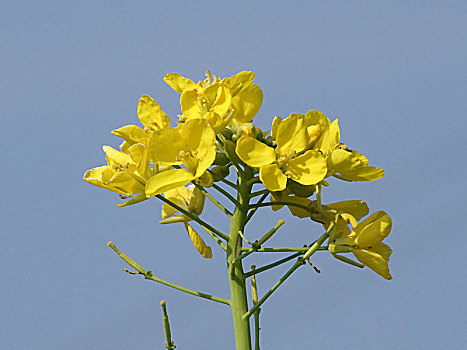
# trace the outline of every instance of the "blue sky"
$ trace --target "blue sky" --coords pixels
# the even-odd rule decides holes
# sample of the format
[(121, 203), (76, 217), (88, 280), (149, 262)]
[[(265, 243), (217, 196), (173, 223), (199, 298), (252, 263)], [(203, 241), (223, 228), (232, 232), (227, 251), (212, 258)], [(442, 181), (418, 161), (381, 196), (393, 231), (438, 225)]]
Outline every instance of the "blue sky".
[[(160, 277), (226, 298), (229, 292), (221, 250), (214, 249), (214, 259), (205, 261), (196, 253), (181, 226), (159, 226), (160, 204), (155, 199), (129, 208), (117, 208), (119, 197), (81, 181), (85, 170), (105, 163), (101, 145), (118, 146), (119, 140), (109, 132), (123, 125), (137, 123), (136, 106), (141, 94), (150, 94), (173, 119), (179, 111), (178, 95), (162, 81), (164, 74), (177, 71), (198, 81), (207, 69), (222, 77), (252, 69), (264, 93), (264, 103), (254, 122), (267, 130), (274, 116), (317, 109), (339, 122), (343, 142), (367, 155), (372, 164), (385, 168), (386, 177), (373, 183), (345, 183), (334, 180), (324, 195), (324, 202), (348, 199), (365, 199), (373, 211), (384, 209), (393, 217), (393, 230), (387, 241), (394, 251), (390, 263), (393, 280), (387, 282), (368, 269), (361, 270), (335, 261), (329, 254), (321, 253), (313, 260), (323, 273), (319, 275), (303, 267), (262, 307), (262, 344), (265, 349), (309, 348), (344, 349), (461, 349), (467, 340), (464, 325), (467, 320), (464, 229), (466, 188), (465, 139), (467, 103), (467, 30), (465, 24), (465, 1), (270, 1), (228, 3), (216, 1), (179, 2), (159, 1), (16, 1), (3, 1), (0, 7), (0, 89), (3, 200), (1, 204), (2, 228), (0, 236), (0, 347), (6, 349), (162, 349), (163, 339), (159, 301), (167, 300), (174, 340), (179, 349), (234, 349), (232, 323), (229, 308), (192, 297), (122, 272), (124, 264), (106, 245), (109, 240)], [(281, 217), (287, 223), (270, 243), (276, 246), (299, 245), (312, 240), (322, 228), (298, 221), (285, 212), (275, 213), (265, 209), (249, 227), (251, 234), (265, 231)], [(280, 276), (283, 269), (258, 278), (260, 292), (269, 288)], [(205, 217), (222, 228), (224, 224), (212, 207)], [(273, 258), (269, 255), (255, 260), (259, 265)]]

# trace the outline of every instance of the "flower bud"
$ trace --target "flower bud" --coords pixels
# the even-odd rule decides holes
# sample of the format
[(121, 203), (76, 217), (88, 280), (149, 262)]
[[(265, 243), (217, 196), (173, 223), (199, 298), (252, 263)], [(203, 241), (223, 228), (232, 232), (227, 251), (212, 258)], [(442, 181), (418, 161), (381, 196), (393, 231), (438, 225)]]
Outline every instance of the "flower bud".
[(215, 160), (213, 164), (216, 165), (225, 165), (229, 163), (230, 161), (226, 154), (225, 154), (221, 152), (218, 152), (217, 151)]
[(228, 176), (230, 172), (230, 168), (226, 166), (225, 166), (217, 165), (219, 166), (214, 166), (210, 171), (213, 178), (214, 182), (219, 181), (223, 179)]

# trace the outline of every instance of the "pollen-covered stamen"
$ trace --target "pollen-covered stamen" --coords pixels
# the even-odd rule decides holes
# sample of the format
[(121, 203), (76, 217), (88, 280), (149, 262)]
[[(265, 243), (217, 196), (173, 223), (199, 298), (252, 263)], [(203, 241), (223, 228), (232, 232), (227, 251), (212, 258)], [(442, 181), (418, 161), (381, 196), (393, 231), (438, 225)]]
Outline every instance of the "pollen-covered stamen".
[(278, 164), (279, 168), (282, 168), (284, 166), (286, 166), (289, 161), (296, 156), (297, 152), (294, 150), (290, 150), (292, 151), (285, 152), (281, 154), (280, 155), (277, 159)]

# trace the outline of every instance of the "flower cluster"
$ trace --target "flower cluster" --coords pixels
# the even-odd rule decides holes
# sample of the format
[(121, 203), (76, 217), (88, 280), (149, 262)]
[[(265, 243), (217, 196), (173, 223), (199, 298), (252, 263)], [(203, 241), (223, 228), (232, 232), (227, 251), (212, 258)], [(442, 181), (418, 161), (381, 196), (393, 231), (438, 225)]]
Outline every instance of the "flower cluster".
[[(157, 102), (144, 94), (139, 101), (137, 113), (142, 126), (128, 125), (111, 132), (123, 140), (119, 151), (104, 145), (107, 165), (86, 171), (84, 181), (119, 194), (122, 199), (129, 199), (119, 206), (135, 204), (154, 196), (162, 196), (166, 199), (162, 212), (162, 223), (183, 222), (192, 241), (203, 256), (211, 257), (210, 249), (188, 223), (193, 218), (186, 216), (187, 211), (197, 218), (203, 210), (205, 189), (229, 176), (231, 166), (239, 173), (249, 168), (276, 204), (273, 209), (277, 210), (286, 205), (295, 216), (311, 218), (327, 227), (335, 225), (329, 239), (329, 251), (338, 258), (340, 253), (353, 253), (359, 261), (387, 279), (391, 278), (387, 264), (392, 250), (380, 241), (390, 233), (392, 219), (380, 210), (359, 223), (369, 212), (366, 203), (359, 201), (348, 201), (325, 205), (321, 203), (322, 186), (329, 186), (327, 180), (331, 177), (347, 181), (374, 181), (384, 176), (384, 170), (370, 165), (365, 156), (341, 142), (338, 120), (331, 121), (322, 112), (311, 110), (304, 114), (294, 113), (285, 118), (274, 117), (270, 131), (264, 132), (251, 123), (262, 105), (263, 94), (261, 88), (253, 82), (255, 76), (253, 72), (244, 71), (227, 78), (220, 78), (207, 72), (206, 79), (197, 83), (176, 73), (167, 74), (163, 80), (180, 95), (181, 112), (175, 126)], [(177, 204), (179, 210), (167, 203)]]

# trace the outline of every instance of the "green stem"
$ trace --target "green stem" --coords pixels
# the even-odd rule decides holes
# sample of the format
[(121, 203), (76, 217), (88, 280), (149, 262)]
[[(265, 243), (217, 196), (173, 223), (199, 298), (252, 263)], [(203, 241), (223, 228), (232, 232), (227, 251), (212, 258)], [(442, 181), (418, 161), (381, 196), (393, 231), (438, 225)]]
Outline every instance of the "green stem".
[(170, 324), (169, 322), (165, 299), (164, 301), (163, 299), (160, 304), (161, 304), (163, 312), (163, 322), (166, 339), (165, 346), (167, 350), (171, 350), (176, 348), (175, 344), (174, 343), (171, 338)]
[(233, 214), (218, 201), (202, 186), (201, 186), (193, 181), (192, 183), (201, 191), (202, 191), (209, 200), (222, 211), (230, 218)]
[[(259, 339), (260, 333), (260, 329), (259, 318), (261, 309), (259, 309), (254, 313), (255, 345), (255, 350), (260, 350), (260, 343)], [(258, 302), (258, 295), (256, 279), (254, 274), (253, 274), (251, 279), (252, 293), (252, 297), (253, 305), (256, 305)], [(250, 266), (253, 272), (255, 269), (255, 265)]]
[(262, 203), (267, 197), (269, 194), (269, 190), (267, 193), (263, 194), (261, 198), (254, 204), (255, 207), (251, 209), (247, 216), (246, 221), (246, 223), (251, 219), (257, 210), (258, 210), (259, 206), (256, 206)]
[(196, 215), (192, 213), (187, 211), (171, 201), (167, 199), (161, 195), (156, 195), (157, 198), (168, 204), (184, 214), (201, 225), (203, 227), (210, 230), (211, 231), (215, 234), (227, 241), (229, 238), (228, 236), (221, 232), (202, 220)]
[(236, 345), (236, 350), (251, 350), (251, 339), (249, 323), (248, 319), (242, 317), (248, 310), (247, 296), (242, 261), (236, 259), (241, 255), (242, 239), (239, 232), (243, 232), (249, 204), (249, 196), (252, 185), (248, 185), (247, 182), (251, 176), (251, 169), (245, 166), (245, 172), (239, 173), (237, 200), (238, 204), (232, 217), (229, 236), (229, 240), (227, 243), (227, 263), (231, 294), (231, 310), (233, 319)]
[(272, 263), (256, 269), (254, 271), (252, 270), (244, 274), (244, 277), (247, 278), (255, 274), (259, 274), (260, 273), (268, 270), (280, 265), (304, 254), (302, 252), (298, 252), (289, 256)]
[(108, 242), (108, 246), (114, 250), (123, 260), (138, 272), (132, 272), (125, 269), (124, 271), (130, 274), (142, 274), (145, 278), (167, 286), (189, 294), (197, 296), (206, 299), (225, 304), (230, 306), (230, 300), (214, 296), (186, 288), (164, 280), (157, 277), (153, 275), (151, 271), (148, 271), (144, 269), (137, 263), (125, 254), (119, 250), (112, 242)]
[(227, 247), (226, 246), (219, 237), (216, 236), (213, 232), (208, 229), (204, 227), (202, 227), (216, 242), (225, 252), (227, 251)]
[(316, 241), (310, 246), (308, 250), (303, 257), (299, 257), (296, 262), (279, 280), (261, 299), (258, 303), (251, 308), (248, 312), (244, 314), (243, 319), (249, 319), (250, 316), (255, 313), (258, 308), (263, 304), (274, 291), (278, 289), (281, 284), (296, 270), (305, 263), (308, 258), (315, 253), (322, 244), (329, 236), (330, 232), (334, 229), (335, 223), (331, 223), (327, 231)]
[(231, 201), (236, 207), (238, 206), (238, 202), (237, 201), (233, 196), (221, 187), (214, 183), (212, 186), (212, 187), (218, 191)]
[(268, 194), (271, 192), (267, 189), (263, 190), (262, 190), (255, 192), (254, 191), (251, 195), (250, 193), (250, 198), (253, 198), (260, 195)]
[(334, 257), (339, 260), (346, 263), (360, 268), (364, 268), (365, 265), (364, 265), (353, 260), (344, 256), (336, 254), (333, 254)]
[(283, 201), (274, 201), (276, 202), (257, 203), (250, 205), (250, 209), (253, 209), (261, 207), (275, 206), (284, 205), (297, 207), (308, 211), (312, 214), (314, 212), (314, 208), (310, 207), (300, 204), (291, 202)]
[(237, 185), (230, 181), (224, 178), (225, 179), (221, 179), (220, 181), (226, 184), (232, 188), (236, 190), (238, 189)]
[[(292, 252), (300, 252), (304, 253), (310, 248), (308, 247), (299, 247), (295, 248), (259, 248), (254, 251), (261, 252), (271, 252), (275, 253)], [(251, 249), (254, 249), (252, 248), (242, 247), (242, 249), (240, 250), (247, 252)], [(321, 251), (328, 250), (327, 247), (319, 247), (317, 250)]]
[(260, 246), (263, 244), (273, 236), (282, 225), (284, 225), (285, 221), (281, 219), (276, 225), (276, 226), (269, 231), (258, 241), (257, 245)]

